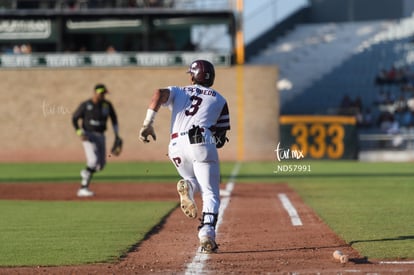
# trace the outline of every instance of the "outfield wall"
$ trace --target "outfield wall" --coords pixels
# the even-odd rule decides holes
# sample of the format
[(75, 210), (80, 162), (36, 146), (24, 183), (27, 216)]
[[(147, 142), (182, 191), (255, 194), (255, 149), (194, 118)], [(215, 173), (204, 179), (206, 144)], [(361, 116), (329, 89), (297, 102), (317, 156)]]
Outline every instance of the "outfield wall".
[[(3, 147), (0, 153), (0, 162), (17, 161), (84, 161), (84, 155), (80, 139), (76, 135), (71, 123), (71, 116), (81, 101), (88, 99), (92, 96), (94, 85), (99, 82), (105, 83), (111, 93), (106, 97), (112, 101), (117, 111), (120, 123), (120, 134), (124, 141), (124, 151), (121, 157), (112, 157), (107, 161), (131, 161), (150, 160), (159, 161), (168, 160), (166, 155), (169, 138), (170, 111), (163, 107), (156, 118), (155, 127), (158, 141), (147, 144), (141, 143), (138, 138), (139, 129), (145, 115), (148, 103), (155, 88), (171, 85), (187, 85), (189, 80), (183, 67), (169, 68), (127, 68), (41, 69), (0, 70), (0, 99), (2, 106), (0, 113), (1, 128), (0, 137)], [(267, 66), (217, 67), (216, 80), (214, 88), (221, 92), (228, 100), (231, 116), (232, 129), (229, 134), (230, 143), (220, 150), (221, 160), (275, 160), (274, 150), (277, 146), (278, 138), (279, 97), (276, 88), (277, 68)], [(107, 149), (111, 146), (114, 138), (111, 126), (108, 122)]]

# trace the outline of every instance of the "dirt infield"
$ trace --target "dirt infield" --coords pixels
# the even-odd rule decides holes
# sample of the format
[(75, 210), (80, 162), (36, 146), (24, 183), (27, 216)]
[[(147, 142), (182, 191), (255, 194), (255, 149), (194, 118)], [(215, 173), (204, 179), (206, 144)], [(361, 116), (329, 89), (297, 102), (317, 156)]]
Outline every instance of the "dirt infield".
[[(372, 259), (366, 259), (332, 232), (323, 222), (301, 199), (298, 195), (285, 184), (236, 184), (231, 194), (223, 191), (222, 206), (227, 202), (219, 223), (217, 239), (219, 246), (219, 253), (208, 255), (198, 253), (196, 230), (199, 221), (188, 220), (178, 207), (140, 243), (123, 259), (115, 264), (99, 264), (79, 266), (17, 268), (0, 268), (0, 274), (369, 274), (414, 274), (414, 264), (383, 265)], [(179, 201), (173, 184), (97, 184), (92, 186), (97, 195), (89, 200), (174, 200)], [(45, 200), (79, 200), (75, 195), (78, 184), (59, 184), (59, 186), (48, 184), (0, 184), (0, 199)], [(296, 210), (302, 225), (294, 226), (278, 195), (284, 193)], [(332, 258), (333, 251), (339, 249), (350, 256), (350, 262), (341, 265)]]

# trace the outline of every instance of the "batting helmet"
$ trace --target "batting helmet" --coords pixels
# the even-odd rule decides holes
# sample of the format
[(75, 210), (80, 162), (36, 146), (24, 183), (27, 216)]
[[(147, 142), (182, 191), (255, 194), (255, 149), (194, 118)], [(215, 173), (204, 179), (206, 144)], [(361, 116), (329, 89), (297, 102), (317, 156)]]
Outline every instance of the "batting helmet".
[(215, 70), (213, 64), (208, 61), (204, 60), (196, 60), (191, 63), (189, 70), (186, 72), (191, 74), (192, 78), (192, 80), (194, 83), (202, 85), (206, 87), (210, 87), (213, 85), (215, 77)]

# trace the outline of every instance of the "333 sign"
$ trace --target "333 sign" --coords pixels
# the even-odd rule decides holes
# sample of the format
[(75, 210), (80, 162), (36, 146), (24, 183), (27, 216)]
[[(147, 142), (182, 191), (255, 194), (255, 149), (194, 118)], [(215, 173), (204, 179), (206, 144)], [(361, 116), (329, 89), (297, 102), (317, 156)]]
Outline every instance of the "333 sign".
[(290, 150), (301, 151), (305, 158), (322, 159), (353, 159), (357, 158), (357, 143), (356, 120), (354, 117), (342, 116), (280, 116), (280, 142), (286, 147), (290, 146)]

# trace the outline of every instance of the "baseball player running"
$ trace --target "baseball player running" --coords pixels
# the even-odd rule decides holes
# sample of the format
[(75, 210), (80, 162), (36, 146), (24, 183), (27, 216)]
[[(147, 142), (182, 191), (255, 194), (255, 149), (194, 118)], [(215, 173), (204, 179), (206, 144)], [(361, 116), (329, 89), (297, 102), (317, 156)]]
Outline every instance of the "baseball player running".
[[(110, 116), (116, 138), (119, 137), (118, 122), (115, 110), (112, 104), (104, 98), (108, 91), (104, 84), (97, 84), (94, 89), (92, 98), (82, 102), (74, 113), (72, 118), (72, 122), (77, 134), (81, 138), (86, 158), (86, 168), (80, 171), (81, 179), (81, 186), (77, 193), (77, 196), (82, 197), (89, 197), (95, 195), (89, 188), (90, 182), (94, 173), (103, 169), (106, 163), (106, 139), (104, 133), (106, 129), (107, 120)], [(78, 123), (79, 120), (83, 120), (80, 127)]]
[(169, 108), (172, 112), (170, 141), (168, 150), (170, 158), (182, 178), (177, 184), (177, 190), (180, 197), (181, 209), (187, 217), (193, 219), (197, 218), (197, 208), (194, 198), (194, 193), (200, 192), (203, 201), (201, 223), (198, 229), (198, 235), (202, 252), (207, 253), (216, 252), (217, 248), (215, 227), (217, 223), (220, 203), (219, 189), (220, 179), (220, 169), (217, 148), (221, 148), (227, 140), (226, 131), (230, 129), (230, 121), (229, 112), (226, 100), (219, 92), (211, 88), (215, 78), (215, 70), (213, 65), (205, 60), (195, 60), (190, 66), (188, 72), (191, 78), (191, 85), (182, 87), (172, 86), (156, 90), (149, 104), (143, 126), (140, 131), (140, 139), (148, 144), (150, 135), (155, 142), (156, 136), (153, 126), (156, 115), (162, 105)]

